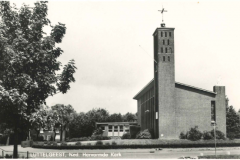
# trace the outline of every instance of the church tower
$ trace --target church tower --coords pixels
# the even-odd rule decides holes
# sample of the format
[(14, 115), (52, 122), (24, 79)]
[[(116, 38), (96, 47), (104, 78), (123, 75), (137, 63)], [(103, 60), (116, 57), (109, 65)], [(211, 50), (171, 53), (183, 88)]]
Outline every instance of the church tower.
[(176, 126), (175, 120), (176, 116), (175, 111), (175, 60), (174, 53), (175, 55), (174, 44), (174, 28), (170, 28), (166, 27), (164, 23), (162, 23), (160, 28), (157, 28), (153, 34), (154, 48), (154, 75), (155, 109), (156, 114), (155, 117), (155, 135), (159, 136), (155, 138), (176, 138), (175, 130)]

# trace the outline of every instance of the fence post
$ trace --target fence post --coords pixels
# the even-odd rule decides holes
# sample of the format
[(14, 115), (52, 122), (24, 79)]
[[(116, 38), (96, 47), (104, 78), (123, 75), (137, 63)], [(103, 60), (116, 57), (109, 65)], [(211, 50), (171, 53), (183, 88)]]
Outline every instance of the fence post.
[(4, 159), (4, 151), (2, 149), (2, 156)]
[(27, 152), (27, 160), (29, 158), (28, 151)]

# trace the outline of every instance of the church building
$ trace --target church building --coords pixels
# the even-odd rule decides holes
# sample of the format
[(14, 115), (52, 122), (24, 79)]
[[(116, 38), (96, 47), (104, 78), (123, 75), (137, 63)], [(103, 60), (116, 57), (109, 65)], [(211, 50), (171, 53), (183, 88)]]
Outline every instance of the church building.
[(164, 23), (162, 23), (160, 28), (156, 28), (153, 34), (154, 58), (154, 78), (141, 90), (135, 95), (133, 99), (137, 100), (138, 125), (141, 125), (141, 130), (148, 129), (154, 129), (154, 138), (165, 139), (178, 139), (181, 132), (186, 133), (191, 128), (197, 126), (200, 132), (213, 130), (212, 122), (215, 121), (218, 130), (222, 131), (226, 136), (226, 121), (225, 90), (225, 86), (214, 86), (212, 91), (207, 90), (181, 83), (175, 81), (175, 61), (174, 38), (174, 32), (175, 28), (166, 28)]

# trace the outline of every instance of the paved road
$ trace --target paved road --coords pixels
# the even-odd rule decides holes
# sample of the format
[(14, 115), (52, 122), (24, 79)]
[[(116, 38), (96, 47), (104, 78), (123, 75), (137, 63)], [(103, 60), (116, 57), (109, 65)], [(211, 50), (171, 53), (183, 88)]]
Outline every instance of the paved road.
[[(215, 153), (215, 149), (213, 148), (196, 148), (174, 149), (164, 149), (157, 151), (154, 149), (128, 149), (94, 150), (67, 150), (45, 149), (39, 149), (33, 148), (27, 147), (29, 148), (22, 148), (20, 145), (18, 149), (20, 153), (21, 154), (26, 156), (26, 153), (21, 153), (22, 152), (30, 152), (30, 155), (33, 159), (35, 156), (39, 158), (51, 158), (55, 157), (60, 158), (125, 158), (146, 159), (150, 158), (153, 159), (176, 159), (182, 157), (196, 157), (202, 155), (214, 155)], [(217, 155), (237, 154), (240, 155), (240, 147), (226, 147), (222, 148), (217, 148)], [(0, 148), (5, 150), (7, 151), (11, 151), (13, 150), (13, 146), (0, 146)], [(2, 154), (1, 152), (0, 155)]]

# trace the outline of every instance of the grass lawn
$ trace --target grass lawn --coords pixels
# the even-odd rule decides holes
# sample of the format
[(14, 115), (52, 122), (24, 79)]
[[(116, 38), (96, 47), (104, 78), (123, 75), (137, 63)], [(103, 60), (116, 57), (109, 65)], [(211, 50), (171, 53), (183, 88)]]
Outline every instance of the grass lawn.
[(205, 156), (198, 156), (199, 159), (240, 159), (240, 155), (217, 155), (217, 157), (214, 156), (216, 155), (208, 155), (210, 156), (207, 155)]

